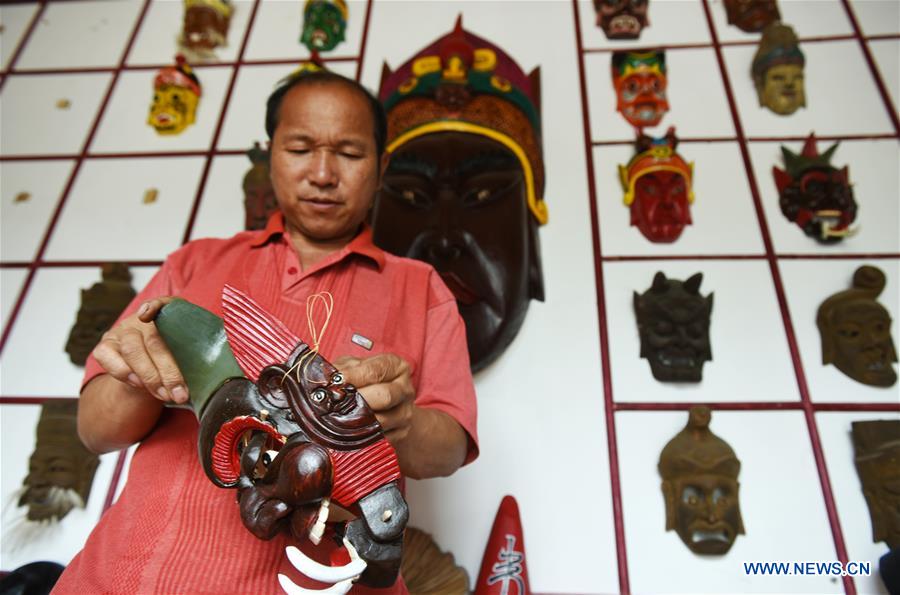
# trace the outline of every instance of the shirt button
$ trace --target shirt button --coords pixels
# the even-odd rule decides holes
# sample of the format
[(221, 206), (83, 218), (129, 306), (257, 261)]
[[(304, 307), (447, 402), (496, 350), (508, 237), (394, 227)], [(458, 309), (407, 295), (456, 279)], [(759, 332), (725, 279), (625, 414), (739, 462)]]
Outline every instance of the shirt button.
[(288, 274), (293, 275), (297, 274), (298, 270), (296, 267), (291, 267), (287, 269)]

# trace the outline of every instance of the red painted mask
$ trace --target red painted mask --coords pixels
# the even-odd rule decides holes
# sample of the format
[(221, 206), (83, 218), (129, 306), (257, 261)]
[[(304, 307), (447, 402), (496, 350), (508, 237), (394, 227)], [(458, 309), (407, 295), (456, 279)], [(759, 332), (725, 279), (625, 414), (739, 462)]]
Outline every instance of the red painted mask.
[(656, 243), (671, 243), (678, 239), (686, 225), (691, 224), (690, 205), (693, 201), (692, 180), (693, 165), (685, 161), (675, 150), (677, 143), (673, 128), (663, 139), (653, 139), (642, 135), (637, 141), (637, 153), (627, 166), (620, 166), (620, 176), (625, 192), (625, 204), (631, 208), (631, 225), (636, 226), (647, 239)]
[(669, 108), (666, 93), (667, 84), (664, 51), (651, 51), (649, 52), (614, 52), (612, 59), (612, 67), (613, 81), (617, 98), (617, 109), (630, 124), (639, 129), (657, 125)]

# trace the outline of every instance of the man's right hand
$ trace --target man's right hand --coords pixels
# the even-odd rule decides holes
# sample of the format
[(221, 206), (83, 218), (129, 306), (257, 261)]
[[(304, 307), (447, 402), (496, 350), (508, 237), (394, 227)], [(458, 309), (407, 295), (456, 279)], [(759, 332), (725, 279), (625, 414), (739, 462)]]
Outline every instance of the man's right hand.
[(172, 355), (153, 322), (160, 309), (175, 298), (161, 297), (146, 302), (139, 308), (138, 312), (124, 319), (117, 325), (105, 333), (93, 352), (95, 359), (111, 376), (137, 389), (145, 388), (154, 398), (167, 403), (183, 404), (188, 401), (188, 393), (184, 379)]

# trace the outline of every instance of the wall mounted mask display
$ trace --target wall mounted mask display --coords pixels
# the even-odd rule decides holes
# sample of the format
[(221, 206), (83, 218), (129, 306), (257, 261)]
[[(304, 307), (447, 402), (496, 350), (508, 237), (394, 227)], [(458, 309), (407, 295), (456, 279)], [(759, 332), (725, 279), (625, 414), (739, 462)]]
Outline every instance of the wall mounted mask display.
[(864, 384), (881, 387), (888, 387), (896, 384), (897, 376), (892, 364), (898, 361), (897, 354), (891, 334), (891, 318), (888, 310), (875, 300), (882, 292), (886, 283), (885, 275), (880, 269), (870, 266), (861, 266), (855, 271), (851, 288), (837, 293), (826, 299), (819, 307), (816, 322), (821, 336), (823, 365), (832, 364), (849, 377)]
[(596, 25), (602, 29), (608, 39), (637, 39), (644, 27), (649, 26), (648, 16), (649, 0), (593, 0), (594, 7), (596, 14)]
[(303, 25), (300, 42), (312, 52), (325, 52), (333, 49), (344, 40), (348, 17), (348, 6), (344, 0), (306, 0), (303, 13)]
[(634, 128), (652, 127), (658, 124), (669, 109), (666, 93), (667, 82), (665, 58), (665, 52), (661, 50), (655, 51), (617, 51), (612, 54), (612, 77), (617, 99), (617, 109)]
[(634, 291), (633, 300), (641, 343), (640, 356), (648, 360), (654, 379), (665, 382), (701, 382), (703, 363), (712, 359), (709, 332), (713, 295), (702, 296), (699, 291), (703, 273), (696, 273), (684, 282), (667, 278), (663, 272), (657, 272), (650, 288), (641, 295)]
[(875, 420), (852, 422), (852, 434), (855, 456), (855, 463), (871, 518), (874, 542), (884, 541), (893, 551), (900, 547), (900, 420)]
[(733, 25), (748, 33), (759, 33), (770, 24), (780, 20), (780, 14), (776, 0), (724, 0), (728, 24)]
[[(223, 319), (181, 299), (165, 305), (155, 322), (188, 383), (191, 407), (201, 423), (198, 438), (201, 463), (209, 479), (220, 488), (237, 488), (240, 516), (246, 528), (259, 538), (268, 540), (285, 530), (298, 540), (320, 542), (329, 514), (343, 508), (354, 520), (335, 526), (353, 559), (357, 552), (365, 564), (351, 563), (332, 573), (346, 573), (332, 583), (358, 577), (360, 583), (374, 588), (394, 585), (399, 570), (408, 509), (398, 487), (400, 472), (396, 454), (364, 399), (334, 366), (241, 291), (226, 285), (222, 295)], [(296, 548), (288, 547), (288, 557), (302, 574), (314, 577), (314, 563)], [(279, 577), (288, 593), (298, 587), (288, 579)]]
[(693, 163), (688, 163), (675, 151), (678, 143), (674, 128), (669, 128), (665, 137), (655, 139), (645, 135), (639, 135), (636, 144), (636, 153), (626, 166), (619, 165), (619, 176), (624, 192), (624, 204), (630, 208), (630, 224), (637, 227), (648, 240), (657, 243), (671, 243), (679, 238), (685, 226), (691, 223), (690, 205), (694, 202), (693, 185)]
[(739, 505), (739, 484), (737, 480), (742, 465), (730, 445), (710, 431), (711, 411), (706, 407), (692, 407), (689, 412), (688, 424), (662, 449), (658, 465), (666, 509), (666, 530), (675, 530), (688, 548), (696, 554), (721, 555), (729, 551), (738, 535), (745, 533)]
[(234, 9), (230, 0), (184, 0), (184, 14), (183, 27), (179, 42), (183, 49), (198, 57), (214, 57), (213, 50), (218, 47), (223, 47), (227, 45), (227, 36), (231, 18)]
[(768, 108), (773, 112), (780, 115), (789, 115), (795, 112), (798, 108), (806, 106), (804, 79), (805, 58), (799, 46), (798, 38), (790, 26), (775, 21), (764, 29), (761, 40), (752, 63), (752, 74), (760, 105)]
[(394, 72), (384, 65), (379, 95), (388, 115), (387, 150), (392, 157), (372, 213), (374, 241), (385, 251), (430, 262), (456, 297), (465, 324), (472, 369), (477, 371), (496, 359), (517, 335), (531, 299), (543, 300), (544, 293), (537, 228), (549, 218), (543, 198), (544, 172), (541, 143), (539, 69), (528, 75), (500, 48), (462, 29), (461, 17), (453, 31), (424, 49)]
[(243, 184), (245, 216), (245, 230), (255, 230), (265, 228), (270, 215), (279, 209), (270, 178), (269, 161), (269, 152), (261, 147), (258, 142), (246, 153), (252, 164), (243, 179)]
[(165, 67), (159, 70), (154, 80), (154, 94), (148, 118), (148, 124), (154, 128), (158, 133), (164, 135), (180, 133), (195, 121), (197, 108), (201, 94), (201, 84), (183, 55), (179, 54), (176, 58), (175, 66)]
[(17, 503), (18, 507), (27, 507), (27, 520), (35, 522), (56, 522), (62, 519), (74, 508), (84, 508), (88, 500), (95, 472), (100, 459), (84, 447), (77, 434), (77, 400), (49, 400), (43, 404), (36, 430), (36, 444), (29, 460), (29, 472), (23, 482), (23, 487)]
[(89, 354), (99, 342), (103, 335), (115, 322), (136, 294), (131, 285), (132, 276), (126, 264), (120, 263), (106, 263), (101, 268), (102, 280), (89, 288), (81, 290), (81, 304), (66, 344), (65, 349), (73, 363), (80, 366), (84, 365)]
[(805, 142), (800, 154), (795, 154), (785, 147), (781, 147), (785, 165), (785, 171), (773, 165), (773, 174), (779, 195), (780, 208), (787, 219), (797, 224), (809, 236), (824, 244), (835, 243), (855, 233), (856, 229), (850, 227), (856, 218), (858, 208), (849, 179), (848, 166), (838, 169), (831, 165), (831, 159), (838, 146), (837, 142), (822, 154), (818, 152), (815, 135), (811, 133)]

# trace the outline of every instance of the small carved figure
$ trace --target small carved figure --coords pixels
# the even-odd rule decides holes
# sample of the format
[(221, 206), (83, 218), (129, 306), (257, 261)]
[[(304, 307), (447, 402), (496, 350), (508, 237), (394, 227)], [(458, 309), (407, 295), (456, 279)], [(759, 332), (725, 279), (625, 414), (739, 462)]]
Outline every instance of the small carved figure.
[(699, 291), (703, 273), (697, 273), (685, 281), (669, 279), (661, 272), (657, 272), (649, 289), (642, 294), (634, 292), (633, 298), (641, 344), (641, 357), (648, 360), (654, 379), (665, 382), (701, 382), (703, 363), (712, 359), (709, 332), (713, 295), (702, 296)]
[(272, 213), (279, 209), (270, 178), (269, 165), (269, 152), (261, 147), (259, 143), (255, 142), (253, 147), (246, 152), (253, 166), (245, 174), (243, 181), (245, 216), (245, 230), (263, 229)]
[(513, 496), (507, 494), (501, 501), (486, 545), (478, 578), (474, 590), (474, 595), (505, 595), (509, 594), (524, 595), (531, 595), (522, 525), (517, 502)]
[(457, 300), (465, 324), (472, 369), (478, 371), (500, 356), (520, 330), (531, 299), (544, 300), (538, 227), (547, 222), (548, 212), (543, 198), (544, 180), (540, 116), (540, 72), (537, 68), (528, 75), (501, 48), (463, 29), (460, 17), (453, 31), (429, 45), (395, 71), (384, 66), (379, 95), (388, 115), (387, 152), (392, 156), (372, 212), (373, 238), (377, 245), (390, 253), (422, 260), (433, 265)]
[(184, 14), (183, 29), (179, 42), (183, 49), (194, 54), (199, 57), (212, 57), (214, 48), (227, 46), (227, 36), (231, 18), (234, 9), (231, 0), (184, 0)]
[(665, 53), (661, 50), (653, 51), (615, 51), (612, 56), (612, 77), (617, 99), (617, 109), (631, 125), (639, 129), (656, 126), (669, 109), (666, 93), (667, 81), (666, 74)]
[(593, 0), (597, 19), (595, 24), (601, 28), (609, 39), (638, 39), (643, 28), (649, 26), (648, 14), (649, 0)]
[(65, 348), (73, 364), (81, 366), (85, 364), (87, 357), (101, 339), (103, 334), (112, 326), (136, 294), (131, 285), (131, 275), (127, 265), (120, 263), (107, 263), (102, 266), (102, 281), (94, 284), (91, 288), (81, 291), (81, 303), (75, 323), (70, 332)]
[[(319, 542), (330, 514), (339, 509), (356, 518), (337, 527), (352, 561), (344, 567), (324, 570), (292, 545), (286, 549), (291, 563), (309, 577), (349, 587), (355, 581), (374, 588), (393, 585), (399, 571), (408, 508), (398, 488), (400, 472), (396, 454), (364, 399), (334, 366), (241, 291), (226, 285), (223, 291), (223, 320), (206, 310), (179, 299), (164, 306), (155, 322), (188, 383), (192, 409), (200, 420), (199, 447), (201, 462), (210, 480), (219, 487), (237, 488), (240, 514), (244, 525), (258, 538), (267, 540), (286, 530), (297, 540)], [(283, 575), (278, 576), (285, 591), (294, 592), (298, 587)]]
[(780, 20), (780, 14), (776, 0), (724, 0), (728, 24), (736, 26), (743, 31), (750, 33), (757, 33), (762, 31), (767, 25)]
[(795, 112), (798, 108), (806, 106), (804, 75), (805, 58), (799, 46), (799, 40), (791, 27), (779, 22), (773, 22), (764, 29), (760, 43), (752, 63), (752, 75), (757, 92), (760, 106), (765, 106), (778, 115), (789, 115)]
[(873, 542), (883, 541), (893, 550), (900, 548), (900, 420), (875, 420), (852, 422), (852, 434), (855, 456), (855, 463), (871, 518), (873, 533)]
[(158, 133), (163, 135), (180, 133), (195, 121), (197, 108), (201, 94), (201, 87), (198, 79), (182, 54), (177, 54), (176, 59), (176, 65), (163, 68), (158, 72), (154, 80), (154, 95), (148, 118), (148, 122)]
[(738, 534), (745, 533), (740, 511), (738, 477), (741, 465), (732, 448), (724, 440), (712, 433), (709, 427), (711, 413), (708, 407), (692, 407), (689, 412), (688, 424), (662, 449), (658, 465), (666, 509), (666, 531), (675, 530), (688, 548), (697, 554), (722, 555), (730, 550)]
[(77, 399), (47, 400), (43, 405), (36, 430), (36, 446), (29, 460), (29, 472), (23, 482), (23, 489), (17, 503), (19, 507), (28, 506), (27, 521), (49, 521), (56, 522), (62, 519), (74, 508), (84, 508), (88, 500), (95, 472), (100, 459), (84, 447), (77, 434)]
[(847, 376), (861, 383), (873, 386), (888, 387), (896, 384), (897, 376), (892, 364), (898, 361), (897, 354), (891, 335), (891, 318), (888, 312), (876, 299), (884, 289), (886, 282), (885, 274), (878, 268), (871, 266), (861, 266), (855, 271), (851, 288), (837, 293), (826, 299), (819, 307), (816, 320), (821, 336), (823, 365), (833, 364)]
[(858, 209), (849, 179), (848, 166), (838, 169), (831, 165), (831, 159), (838, 146), (838, 141), (820, 156), (817, 148), (815, 135), (810, 133), (799, 156), (783, 146), (781, 148), (785, 164), (785, 171), (773, 165), (773, 174), (779, 194), (780, 208), (787, 219), (795, 223), (809, 236), (824, 244), (836, 243), (853, 234), (857, 231), (850, 227), (856, 218)]
[(304, 22), (300, 41), (312, 52), (325, 52), (333, 49), (344, 40), (348, 17), (348, 8), (345, 0), (306, 0), (304, 7)]
[(637, 227), (649, 241), (659, 243), (671, 243), (679, 238), (685, 226), (691, 223), (690, 205), (694, 202), (693, 183), (693, 163), (686, 162), (676, 151), (678, 142), (674, 127), (668, 130), (665, 137), (656, 139), (639, 134), (636, 144), (636, 153), (626, 166), (619, 165), (620, 180), (625, 192), (624, 203), (631, 208), (630, 224)]

